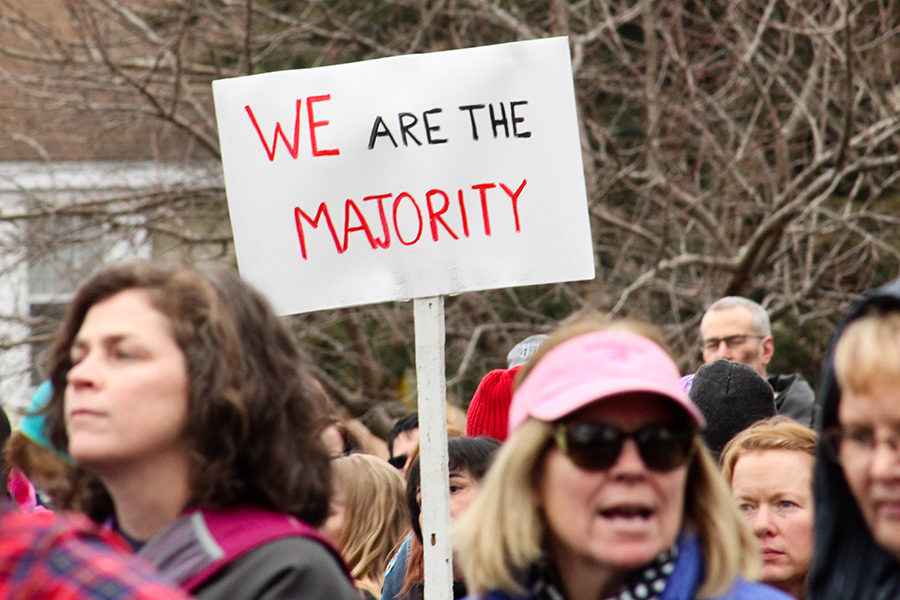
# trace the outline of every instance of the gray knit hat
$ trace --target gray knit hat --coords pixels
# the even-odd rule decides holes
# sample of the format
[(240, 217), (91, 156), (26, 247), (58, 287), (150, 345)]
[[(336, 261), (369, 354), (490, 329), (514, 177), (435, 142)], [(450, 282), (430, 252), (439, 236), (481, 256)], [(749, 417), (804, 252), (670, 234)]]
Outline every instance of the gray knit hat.
[(510, 351), (507, 356), (507, 368), (511, 369), (516, 366), (523, 365), (528, 359), (548, 336), (544, 334), (536, 334), (528, 337), (516, 344)]

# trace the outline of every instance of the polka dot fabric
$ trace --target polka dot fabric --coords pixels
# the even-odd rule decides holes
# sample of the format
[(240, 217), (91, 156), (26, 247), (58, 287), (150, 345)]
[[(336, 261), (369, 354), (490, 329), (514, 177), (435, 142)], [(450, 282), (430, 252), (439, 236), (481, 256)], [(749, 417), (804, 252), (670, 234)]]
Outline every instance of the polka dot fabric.
[[(659, 555), (655, 560), (633, 576), (617, 593), (603, 600), (659, 600), (665, 588), (667, 580), (673, 572), (678, 552), (677, 546), (673, 545), (670, 549)], [(537, 565), (533, 574), (534, 583), (528, 600), (566, 600), (556, 571), (553, 567), (551, 561), (546, 558)]]
[(670, 550), (663, 553), (653, 562), (633, 577), (620, 592), (609, 600), (658, 600), (663, 592), (668, 578), (674, 570), (674, 565), (677, 554), (677, 548), (673, 546)]

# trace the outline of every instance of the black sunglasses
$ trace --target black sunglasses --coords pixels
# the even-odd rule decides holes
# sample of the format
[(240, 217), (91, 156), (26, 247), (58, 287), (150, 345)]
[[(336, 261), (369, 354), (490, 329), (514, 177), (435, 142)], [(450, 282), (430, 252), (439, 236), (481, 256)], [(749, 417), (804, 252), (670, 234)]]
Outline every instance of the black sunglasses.
[(388, 462), (394, 467), (402, 470), (406, 463), (408, 458), (407, 454), (403, 454), (388, 458)]
[(682, 425), (672, 424), (653, 424), (642, 427), (630, 433), (606, 423), (588, 422), (569, 422), (557, 425), (553, 437), (557, 446), (575, 465), (586, 470), (602, 470), (610, 468), (617, 462), (626, 439), (630, 438), (635, 440), (639, 454), (647, 468), (656, 471), (668, 471), (686, 464), (693, 454), (695, 433), (693, 429)]

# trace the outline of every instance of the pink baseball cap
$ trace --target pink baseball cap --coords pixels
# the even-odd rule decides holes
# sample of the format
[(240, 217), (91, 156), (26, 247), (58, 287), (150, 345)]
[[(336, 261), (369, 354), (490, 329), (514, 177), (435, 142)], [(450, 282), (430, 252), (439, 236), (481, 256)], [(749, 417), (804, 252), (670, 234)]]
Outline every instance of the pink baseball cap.
[(705, 426), (705, 420), (700, 410), (685, 393), (678, 368), (669, 355), (658, 345), (644, 336), (622, 331), (594, 331), (570, 339), (553, 348), (541, 357), (514, 392), (510, 409), (509, 430), (510, 435), (529, 418), (547, 422), (555, 421), (596, 401), (623, 393), (642, 392), (657, 394), (670, 399), (686, 413), (694, 424), (701, 428)]

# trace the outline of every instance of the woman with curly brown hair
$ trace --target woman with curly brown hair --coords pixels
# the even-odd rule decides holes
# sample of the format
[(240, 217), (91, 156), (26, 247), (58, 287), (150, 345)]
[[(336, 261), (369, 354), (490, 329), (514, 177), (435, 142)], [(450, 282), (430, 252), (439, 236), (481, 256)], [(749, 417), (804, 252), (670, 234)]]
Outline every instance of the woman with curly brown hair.
[(78, 289), (50, 353), (50, 372), (54, 393), (47, 410), (46, 430), (55, 446), (65, 451), (97, 478), (83, 505), (92, 518), (108, 524), (131, 542), (133, 548), (198, 598), (358, 598), (339, 557), (313, 530), (326, 516), (330, 492), (329, 459), (320, 438), (321, 412), (293, 338), (262, 297), (232, 273), (139, 262), (107, 267)]

